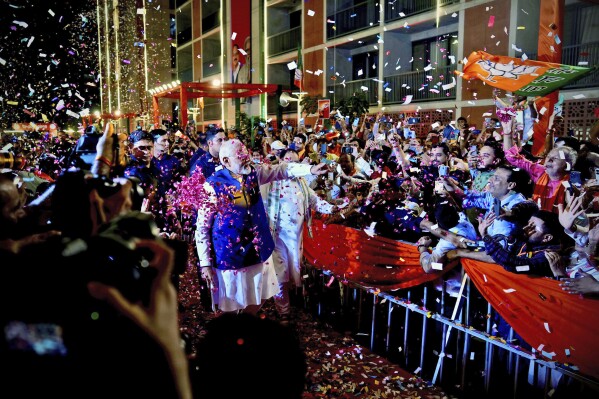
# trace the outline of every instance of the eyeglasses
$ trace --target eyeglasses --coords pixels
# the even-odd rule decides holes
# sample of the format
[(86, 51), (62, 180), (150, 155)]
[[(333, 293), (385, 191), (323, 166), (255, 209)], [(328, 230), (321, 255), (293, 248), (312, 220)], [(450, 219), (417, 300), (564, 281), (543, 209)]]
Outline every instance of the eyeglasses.
[(137, 149), (141, 151), (148, 151), (153, 150), (154, 147), (152, 146), (137, 146), (139, 147), (134, 147)]

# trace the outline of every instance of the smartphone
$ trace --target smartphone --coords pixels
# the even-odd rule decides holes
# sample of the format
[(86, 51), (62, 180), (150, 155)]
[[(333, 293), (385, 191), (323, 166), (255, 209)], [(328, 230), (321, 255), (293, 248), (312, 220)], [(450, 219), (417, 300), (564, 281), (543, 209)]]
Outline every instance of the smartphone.
[(446, 177), (448, 174), (448, 166), (444, 165), (439, 165), (438, 169), (439, 171), (439, 177)]
[(519, 124), (524, 124), (524, 112), (522, 111), (517, 111), (516, 114), (516, 123)]
[(599, 180), (599, 168), (595, 168), (594, 171), (595, 169), (595, 178), (598, 182)]
[(573, 171), (570, 172), (570, 183), (578, 188), (579, 188), (583, 185), (582, 181), (581, 173), (582, 172), (573, 170)]
[(469, 153), (472, 157), (473, 156), (477, 155), (478, 151), (478, 149), (476, 145), (472, 145), (470, 148)]
[(342, 147), (342, 153), (345, 154), (352, 154), (353, 152), (353, 148), (350, 146), (346, 146)]
[(434, 193), (439, 194), (444, 192), (445, 191), (444, 182), (440, 180), (437, 180), (436, 182), (435, 180)]
[(327, 150), (327, 145), (328, 144), (324, 143), (320, 145), (320, 154), (322, 155), (326, 154)]

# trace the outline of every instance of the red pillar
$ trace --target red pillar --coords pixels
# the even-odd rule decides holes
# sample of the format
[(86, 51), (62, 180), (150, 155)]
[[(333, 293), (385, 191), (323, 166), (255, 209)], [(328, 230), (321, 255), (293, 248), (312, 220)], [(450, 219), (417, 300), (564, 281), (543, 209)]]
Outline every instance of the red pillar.
[(188, 111), (187, 104), (187, 88), (186, 83), (181, 83), (180, 90), (180, 104), (179, 108), (181, 114), (179, 120), (179, 124), (182, 131), (184, 131), (187, 123), (187, 115)]
[[(556, 43), (555, 36), (563, 37), (563, 28), (564, 0), (540, 0), (540, 7), (538, 51), (537, 60), (546, 62), (561, 63), (562, 55), (562, 45)], [(537, 110), (546, 109), (544, 115), (538, 114), (538, 122), (534, 123), (533, 128), (534, 130), (532, 152), (535, 155), (542, 153), (544, 149), (546, 135), (552, 124), (554, 107), (558, 100), (559, 96), (559, 91), (554, 91), (546, 96), (535, 100)]]
[(153, 108), (153, 113), (154, 125), (155, 127), (159, 127), (160, 126), (159, 115), (159, 110), (158, 97), (156, 96), (152, 96)]

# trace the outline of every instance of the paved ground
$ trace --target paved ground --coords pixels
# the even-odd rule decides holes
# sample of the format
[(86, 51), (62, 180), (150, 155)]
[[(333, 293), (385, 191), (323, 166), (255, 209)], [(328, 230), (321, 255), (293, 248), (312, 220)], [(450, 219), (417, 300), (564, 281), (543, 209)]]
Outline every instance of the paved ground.
[[(440, 399), (449, 397), (437, 387), (430, 386), (420, 378), (403, 370), (384, 358), (373, 353), (359, 344), (350, 336), (337, 332), (333, 328), (304, 311), (296, 308), (293, 313), (294, 329), (297, 333), (308, 359), (308, 382), (304, 398), (405, 398)], [(186, 275), (180, 286), (181, 322), (192, 348), (194, 343), (202, 336), (206, 322), (215, 316), (210, 309), (205, 309), (198, 293), (198, 280), (192, 275)], [(271, 302), (266, 304), (262, 317), (277, 318)]]

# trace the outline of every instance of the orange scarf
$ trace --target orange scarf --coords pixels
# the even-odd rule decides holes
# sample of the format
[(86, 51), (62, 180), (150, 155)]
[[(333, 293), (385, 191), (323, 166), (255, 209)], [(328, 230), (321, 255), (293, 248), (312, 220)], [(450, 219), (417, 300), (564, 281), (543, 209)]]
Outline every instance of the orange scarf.
[(566, 174), (560, 181), (560, 183), (556, 190), (552, 193), (550, 192), (551, 188), (549, 185), (549, 177), (547, 173), (543, 173), (535, 184), (532, 199), (538, 204), (540, 209), (555, 213), (559, 213), (557, 206), (554, 205), (565, 203), (565, 187), (562, 182), (569, 180), (569, 174)]

